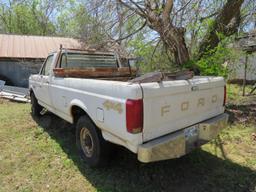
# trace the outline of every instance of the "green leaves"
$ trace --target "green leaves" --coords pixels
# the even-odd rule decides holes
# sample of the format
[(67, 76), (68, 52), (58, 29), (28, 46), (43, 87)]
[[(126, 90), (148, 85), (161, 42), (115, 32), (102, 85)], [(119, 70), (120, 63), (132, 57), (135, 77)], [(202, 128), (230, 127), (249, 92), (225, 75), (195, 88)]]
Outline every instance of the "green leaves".
[(129, 42), (129, 46), (133, 48), (134, 55), (139, 58), (138, 64), (140, 69), (143, 73), (147, 72), (158, 71), (174, 71), (177, 69), (173, 62), (171, 62), (163, 46), (162, 42), (159, 42), (159, 39), (157, 38), (149, 42), (147, 40), (142, 33), (135, 38)]
[(55, 32), (55, 28), (54, 24), (50, 20), (48, 16), (45, 12), (42, 11), (38, 5), (38, 1), (33, 1), (31, 0), (30, 2), (18, 3), (13, 2), (8, 6), (3, 4), (0, 10), (0, 23), (2, 27), (3, 32), (9, 33), (20, 34), (39, 35), (54, 34)]
[(232, 63), (237, 57), (236, 53), (234, 49), (227, 46), (228, 43), (230, 43), (228, 39), (224, 39), (216, 48), (210, 50), (206, 53), (204, 55), (201, 59), (196, 62), (196, 65), (200, 68), (201, 72), (201, 75), (205, 75), (222, 76), (227, 77), (229, 71), (228, 66), (228, 64)]

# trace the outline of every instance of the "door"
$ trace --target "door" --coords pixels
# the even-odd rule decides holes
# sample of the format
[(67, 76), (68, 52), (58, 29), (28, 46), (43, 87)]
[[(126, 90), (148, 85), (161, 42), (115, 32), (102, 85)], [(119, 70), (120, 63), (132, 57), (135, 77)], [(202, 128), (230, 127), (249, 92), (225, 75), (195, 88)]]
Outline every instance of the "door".
[(47, 106), (52, 106), (49, 90), (50, 79), (52, 74), (52, 69), (55, 56), (55, 54), (52, 54), (51, 56), (50, 54), (44, 63), (42, 68), (40, 72), (39, 79), (39, 86), (37, 92), (37, 96), (36, 94), (38, 101)]

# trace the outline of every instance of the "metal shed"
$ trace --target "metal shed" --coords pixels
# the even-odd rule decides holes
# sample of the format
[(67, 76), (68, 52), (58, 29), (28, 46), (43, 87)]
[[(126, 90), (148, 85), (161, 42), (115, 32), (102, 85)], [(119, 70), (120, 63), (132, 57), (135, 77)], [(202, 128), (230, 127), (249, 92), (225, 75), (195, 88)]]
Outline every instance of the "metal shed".
[(245, 71), (246, 73), (246, 80), (248, 83), (252, 83), (256, 81), (256, 30), (242, 36), (237, 37), (234, 46), (237, 49), (243, 52), (244, 54), (237, 59), (237, 61), (230, 66), (231, 71), (229, 75), (229, 78), (231, 82), (241, 82), (244, 80), (245, 76)]
[(78, 40), (71, 38), (56, 37), (38, 36), (12, 35), (4, 34), (0, 34), (0, 79), (5, 80), (7, 85), (12, 85), (22, 87), (28, 87), (28, 79), (30, 74), (38, 73), (40, 69), (41, 65), (46, 57), (47, 57), (48, 53), (59, 49), (61, 43), (64, 47), (73, 48), (81, 48), (81, 44)]

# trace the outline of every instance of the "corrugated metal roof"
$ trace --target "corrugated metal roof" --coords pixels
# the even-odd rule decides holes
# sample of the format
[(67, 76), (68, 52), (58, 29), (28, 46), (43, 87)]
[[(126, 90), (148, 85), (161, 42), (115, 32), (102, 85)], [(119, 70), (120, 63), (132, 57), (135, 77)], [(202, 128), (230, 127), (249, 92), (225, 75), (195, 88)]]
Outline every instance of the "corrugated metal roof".
[(60, 48), (60, 44), (62, 44), (64, 48), (74, 48), (78, 49), (81, 48), (81, 44), (78, 40), (71, 38), (56, 37), (40, 36), (13, 35), (1, 34), (0, 35), (0, 58), (46, 58), (49, 53), (57, 50)]

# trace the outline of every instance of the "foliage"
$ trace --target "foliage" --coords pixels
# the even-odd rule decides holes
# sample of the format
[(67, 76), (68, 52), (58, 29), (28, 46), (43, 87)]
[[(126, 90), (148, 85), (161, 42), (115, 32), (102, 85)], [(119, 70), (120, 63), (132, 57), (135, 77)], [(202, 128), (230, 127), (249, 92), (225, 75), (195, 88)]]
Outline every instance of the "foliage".
[[(256, 95), (248, 96), (244, 97), (243, 94), (243, 88), (241, 85), (235, 84), (227, 84), (227, 95), (228, 105), (244, 105), (242, 106), (250, 105), (250, 103), (252, 103), (256, 101)], [(248, 85), (245, 87), (245, 91), (246, 95), (250, 95), (249, 94), (253, 87), (252, 85)], [(256, 120), (253, 113), (256, 113), (256, 111), (252, 112), (251, 111), (250, 115), (255, 122)], [(241, 113), (241, 115), (246, 115), (245, 113)], [(253, 105), (250, 106), (253, 108)], [(242, 108), (241, 106), (240, 111)]]
[(137, 57), (138, 61), (138, 66), (140, 69), (142, 73), (150, 72), (155, 71), (172, 71), (176, 70), (176, 68), (172, 61), (169, 59), (167, 54), (162, 47), (163, 45), (159, 42), (154, 42), (154, 44), (151, 42), (144, 42), (146, 41), (142, 33), (135, 38), (129, 42), (129, 46), (133, 48), (132, 53)]
[(57, 23), (58, 27), (57, 29), (59, 34), (62, 35), (77, 37), (79, 37), (81, 34), (81, 25), (87, 26), (86, 25), (88, 22), (88, 17), (89, 17), (85, 8), (85, 7), (80, 4), (77, 5), (73, 3), (69, 6), (71, 7), (68, 9), (63, 10), (57, 18)]
[(224, 76), (226, 79), (230, 70), (228, 66), (229, 65), (235, 62), (235, 61), (239, 56), (238, 52), (233, 48), (231, 46), (231, 42), (234, 40), (231, 38), (226, 38), (219, 34), (220, 38), (222, 38), (223, 39), (219, 45), (213, 49), (212, 49), (208, 51), (198, 60), (195, 59), (190, 61), (183, 66), (186, 68), (199, 68), (200, 72), (201, 75), (212, 76)]
[(22, 34), (39, 35), (54, 34), (55, 32), (55, 27), (52, 21), (50, 21), (46, 14), (39, 8), (39, 5), (37, 1), (31, 1), (30, 4), (25, 2), (24, 3), (20, 3), (14, 2), (7, 6), (2, 5), (0, 8), (0, 19), (1, 17), (0, 23), (2, 26), (2, 30), (6, 32), (7, 33)]
[(98, 43), (103, 41), (105, 37), (105, 35), (102, 31), (102, 26), (97, 19), (93, 18), (92, 16), (88, 14), (86, 7), (82, 4), (70, 1), (70, 7), (66, 9), (65, 9), (58, 15), (57, 20), (57, 33), (61, 35), (62, 36), (67, 36), (79, 38), (83, 40), (84, 42), (92, 44)]
[(222, 76), (227, 77), (228, 71), (227, 64), (232, 58), (232, 53), (230, 49), (221, 46), (217, 46), (217, 47), (210, 51), (201, 58), (197, 63), (197, 65), (200, 69), (202, 75)]

